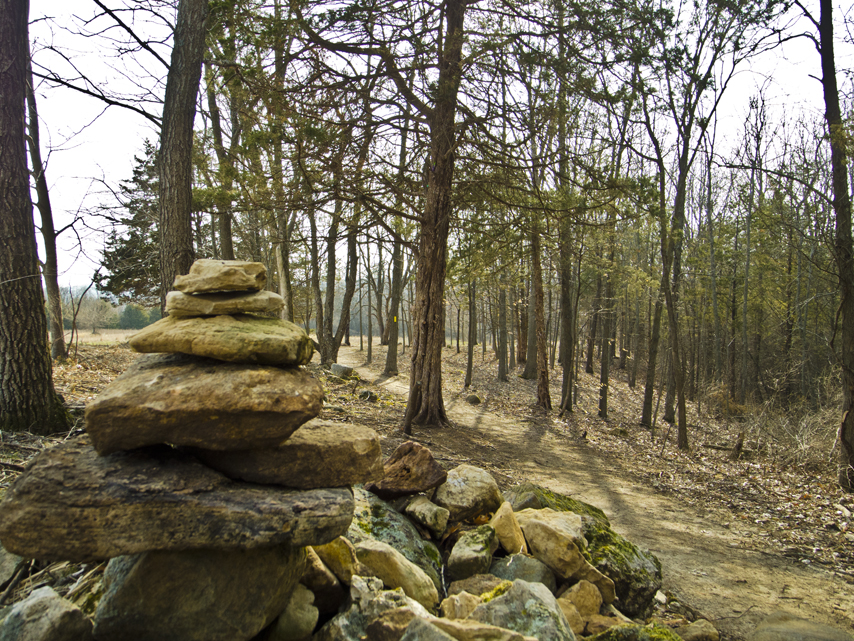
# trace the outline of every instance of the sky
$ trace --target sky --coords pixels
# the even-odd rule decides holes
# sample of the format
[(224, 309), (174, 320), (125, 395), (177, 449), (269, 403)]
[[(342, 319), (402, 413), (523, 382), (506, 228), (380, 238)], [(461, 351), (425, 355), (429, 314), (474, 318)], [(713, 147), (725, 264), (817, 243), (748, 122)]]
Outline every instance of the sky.
[[(47, 159), (47, 175), (56, 228), (64, 228), (78, 215), (94, 210), (100, 203), (113, 202), (105, 185), (115, 188), (118, 182), (131, 177), (135, 154), (140, 155), (145, 140), (157, 141), (158, 132), (151, 122), (141, 116), (117, 107), (105, 108), (102, 102), (64, 88), (51, 88), (37, 81), (37, 102), (39, 110), (43, 158)], [(770, 55), (741, 72), (728, 90), (719, 120), (719, 131), (732, 138), (740, 132), (747, 109), (747, 100), (765, 83), (771, 113), (791, 115), (804, 110), (820, 117), (823, 113), (820, 82), (809, 76), (819, 74), (819, 58), (812, 44), (801, 39)], [(123, 60), (92, 51), (94, 43), (74, 37), (61, 28), (75, 25), (75, 19), (92, 15), (96, 8), (92, 0), (41, 0), (31, 3), (30, 32), (35, 63), (60, 66), (59, 58), (46, 47), (53, 46), (63, 50), (78, 67), (117, 90), (128, 86), (128, 80), (113, 69), (123, 64)], [(58, 240), (60, 287), (87, 285), (99, 266), (100, 251), (104, 243), (103, 223), (89, 216), (73, 230), (66, 231)], [(840, 87), (850, 85), (841, 71), (854, 68), (851, 48), (838, 45), (836, 58)], [(155, 93), (162, 93), (155, 80), (134, 68), (130, 75)], [(168, 60), (168, 47), (161, 47), (161, 55)]]

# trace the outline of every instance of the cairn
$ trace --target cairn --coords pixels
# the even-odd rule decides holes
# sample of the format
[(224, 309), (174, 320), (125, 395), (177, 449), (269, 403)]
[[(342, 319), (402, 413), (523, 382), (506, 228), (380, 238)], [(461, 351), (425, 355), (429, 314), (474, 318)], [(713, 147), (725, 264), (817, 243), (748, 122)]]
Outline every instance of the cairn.
[(313, 344), (303, 330), (287, 321), (260, 315), (280, 310), (284, 300), (265, 289), (266, 273), (262, 263), (200, 259), (186, 276), (179, 276), (167, 298), (167, 316), (131, 338), (131, 347), (145, 354), (86, 408), (86, 434), (38, 455), (0, 503), (0, 541), (7, 550), (28, 558), (76, 561), (110, 560), (104, 575), (105, 591), (95, 614), (94, 639), (205, 641), (251, 639), (284, 611), (303, 572), (306, 546), (327, 544), (346, 532), (355, 510), (351, 485), (379, 479), (383, 472), (378, 435), (368, 428), (314, 420), (322, 408), (323, 388), (303, 367), (313, 354)]

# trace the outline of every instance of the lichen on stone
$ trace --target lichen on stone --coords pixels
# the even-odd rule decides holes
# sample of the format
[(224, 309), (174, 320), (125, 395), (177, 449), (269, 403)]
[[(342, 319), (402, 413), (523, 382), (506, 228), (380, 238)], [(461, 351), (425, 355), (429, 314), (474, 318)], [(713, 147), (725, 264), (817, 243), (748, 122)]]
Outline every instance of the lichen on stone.
[(480, 596), (482, 603), (487, 603), (501, 596), (507, 592), (513, 587), (513, 582), (505, 580), (500, 583), (492, 590), (481, 595)]

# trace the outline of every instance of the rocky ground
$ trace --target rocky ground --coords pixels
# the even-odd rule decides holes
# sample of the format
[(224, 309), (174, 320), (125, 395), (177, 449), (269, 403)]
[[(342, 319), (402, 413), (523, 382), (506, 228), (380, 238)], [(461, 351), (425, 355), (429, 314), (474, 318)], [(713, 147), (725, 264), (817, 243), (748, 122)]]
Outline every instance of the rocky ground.
[[(444, 371), (446, 399), (453, 427), (443, 430), (414, 429), (413, 439), (427, 445), (447, 468), (466, 462), (488, 469), (503, 487), (530, 480), (604, 508), (617, 531), (656, 553), (664, 565), (665, 587), (712, 620), (729, 638), (741, 638), (765, 613), (781, 609), (851, 630), (854, 620), (854, 498), (841, 494), (833, 482), (830, 443), (819, 434), (813, 444), (802, 445), (758, 421), (719, 420), (691, 408), (691, 453), (679, 452), (665, 422), (653, 433), (637, 425), (642, 389), (632, 390), (620, 381), (613, 383), (609, 421), (596, 417), (598, 380), (582, 374), (580, 405), (562, 418), (533, 408), (535, 383), (512, 376), (510, 383), (495, 383), (495, 362), (477, 353), (473, 387), (463, 389), (465, 355), (448, 348)], [(365, 352), (343, 347), (339, 361), (358, 367), (361, 381), (343, 381), (311, 366), (325, 383), (327, 398), (323, 419), (366, 424), (382, 433), (386, 455), (404, 440), (399, 428), (405, 406), (407, 354), (400, 357), (401, 376), (386, 378), (379, 376), (386, 352), (375, 344), (373, 366), (364, 366)], [(55, 368), (57, 387), (72, 408), (81, 408), (137, 356), (124, 346), (80, 346), (77, 360)], [(45, 438), (4, 434), (0, 449), (0, 489), (8, 486), (35, 452), (68, 436)], [(97, 568), (33, 568), (26, 579), (0, 597), (10, 603), (18, 595), (66, 570), (76, 586)], [(730, 462), (727, 448), (744, 429), (747, 458)], [(366, 389), (377, 394), (376, 402), (358, 398)], [(474, 392), (481, 404), (471, 406), (465, 399)], [(553, 399), (560, 390), (553, 384)], [(832, 434), (832, 422), (824, 431)]]

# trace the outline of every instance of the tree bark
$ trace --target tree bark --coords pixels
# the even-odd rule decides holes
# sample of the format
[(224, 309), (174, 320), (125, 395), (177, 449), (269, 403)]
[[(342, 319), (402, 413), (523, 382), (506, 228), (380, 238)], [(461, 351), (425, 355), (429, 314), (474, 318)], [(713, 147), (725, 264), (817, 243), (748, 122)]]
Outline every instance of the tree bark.
[(0, 0), (0, 129), (0, 241), (4, 250), (0, 253), (0, 430), (14, 432), (26, 431), (44, 435), (67, 430), (69, 417), (54, 389), (47, 341), (47, 326), (40, 280), (26, 160), (25, 133), (25, 104), (28, 52), (28, 2), (24, 0)]
[(546, 331), (544, 307), (543, 277), (540, 256), (541, 248), (539, 226), (535, 224), (531, 232), (532, 248), (532, 282), (534, 294), (535, 322), (536, 338), (537, 406), (546, 410), (550, 410), (552, 406), (550, 397), (548, 373), (548, 352), (546, 344)]
[(165, 315), (165, 298), (177, 275), (188, 273), (194, 259), (191, 219), (192, 193), (192, 154), (193, 128), (205, 43), (208, 0), (180, 0), (174, 36), (174, 45), (167, 79), (161, 130), (159, 163), (161, 288), (161, 310)]

